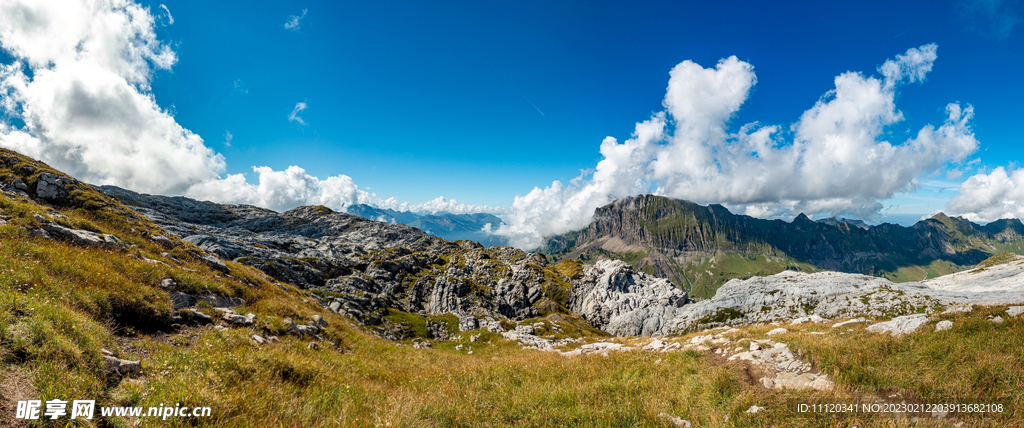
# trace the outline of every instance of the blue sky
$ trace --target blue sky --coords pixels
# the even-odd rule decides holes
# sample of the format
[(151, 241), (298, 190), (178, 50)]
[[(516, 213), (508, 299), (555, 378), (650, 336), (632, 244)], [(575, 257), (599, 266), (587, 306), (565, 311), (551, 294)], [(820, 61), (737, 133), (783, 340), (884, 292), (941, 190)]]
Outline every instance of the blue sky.
[[(294, 164), (321, 178), (342, 172), (379, 195), (419, 203), (441, 195), (467, 202), (508, 207), (513, 196), (558, 179), (569, 180), (601, 159), (596, 149), (605, 136), (627, 139), (635, 123), (660, 108), (669, 68), (686, 59), (708, 66), (732, 54), (754, 65), (758, 80), (757, 88), (732, 123), (791, 124), (831, 87), (834, 76), (849, 70), (872, 73), (882, 61), (911, 47), (933, 42), (939, 45), (939, 58), (925, 85), (907, 87), (897, 102), (906, 119), (891, 130), (896, 134), (941, 121), (946, 102), (968, 102), (976, 108), (974, 127), (984, 165), (1004, 165), (1013, 160), (1021, 139), (1018, 124), (1024, 116), (1022, 69), (1024, 49), (1019, 26), (1006, 37), (993, 33), (986, 16), (969, 15), (961, 3), (817, 2), (784, 5), (764, 2), (661, 2), (638, 5), (615, 2), (520, 2), (505, 5), (471, 2), (426, 5), (421, 2), (319, 2), (254, 5), (248, 2), (165, 2), (176, 22), (157, 32), (179, 52), (179, 62), (171, 72), (158, 73), (152, 85), (159, 105), (174, 109), (177, 122), (204, 137), (208, 145), (226, 156), (230, 173), (248, 172), (253, 165), (282, 169)], [(286, 120), (296, 103), (306, 101), (305, 126)], [(308, 11), (295, 32), (283, 27), (289, 16), (301, 14)], [(231, 148), (223, 145), (225, 131), (232, 133)], [(940, 207), (933, 204), (920, 210), (921, 215)], [(235, 90), (237, 80), (247, 92)], [(935, 190), (921, 189), (926, 198)]]
[[(292, 178), (347, 176), (335, 183), (375, 194), (355, 201), (392, 200), (416, 205), (441, 196), (464, 203), (509, 208), (514, 198), (568, 183), (606, 158), (600, 149), (606, 136), (624, 143), (642, 122), (663, 110), (670, 70), (687, 60), (710, 70), (730, 55), (751, 66), (757, 81), (727, 123), (727, 132), (738, 132), (743, 124), (777, 125), (776, 144), (792, 144), (796, 122), (836, 85), (836, 78), (849, 70), (882, 80), (878, 67), (909, 50), (935, 44), (937, 55), (923, 82), (901, 83), (893, 98), (903, 119), (886, 126), (879, 139), (898, 145), (929, 125), (942, 126), (949, 102), (975, 109), (968, 125), (977, 146), (916, 177), (917, 191), (880, 199), (884, 208), (842, 209), (839, 214), (875, 213), (877, 220), (907, 221), (945, 208), (967, 178), (1003, 167), (1009, 177), (1015, 171), (1024, 109), (1021, 71), (1024, 64), (1024, 5), (1021, 1), (821, 2), (513, 2), (205, 2), (165, 0), (136, 5), (153, 20), (128, 46), (153, 38), (144, 62), (126, 61), (149, 77), (132, 80), (117, 63), (100, 62), (153, 102), (187, 132), (173, 144), (211, 149), (193, 182), (243, 173), (248, 185), (260, 185), (256, 166), (279, 172), (296, 165), (306, 172)], [(106, 167), (89, 164), (79, 170), (88, 178), (147, 190), (247, 200), (220, 187), (185, 191), (187, 185), (163, 188), (129, 172), (103, 175)], [(24, 81), (34, 81), (46, 67), (59, 71), (61, 59), (31, 65), (33, 48), (45, 59), (45, 48), (7, 36), (3, 63), (26, 62)], [(766, 200), (726, 196), (722, 203), (785, 218), (812, 204), (790, 203), (786, 210), (746, 207)], [(8, 123), (46, 144), (47, 136), (15, 109), (6, 113)], [(9, 134), (2, 145), (32, 151), (32, 145)], [(58, 165), (76, 161), (38, 149), (39, 155)], [(956, 206), (984, 221), (983, 209), (964, 203)], [(19, 17), (8, 4), (8, 27), (19, 28)], [(303, 195), (263, 203), (279, 209)], [(8, 96), (27, 106), (35, 98)]]

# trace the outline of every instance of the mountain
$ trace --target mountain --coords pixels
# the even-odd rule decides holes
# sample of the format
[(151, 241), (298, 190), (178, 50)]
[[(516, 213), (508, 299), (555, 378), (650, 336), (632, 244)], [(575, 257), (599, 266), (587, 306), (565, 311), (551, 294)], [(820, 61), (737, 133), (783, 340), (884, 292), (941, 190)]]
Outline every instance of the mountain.
[(391, 223), (396, 223), (408, 225), (448, 240), (471, 240), (476, 241), (487, 247), (507, 244), (504, 238), (486, 233), (482, 231), (488, 224), (494, 229), (503, 223), (501, 219), (491, 214), (484, 213), (462, 214), (441, 213), (429, 214), (421, 214), (406, 211), (402, 212), (389, 209), (383, 209), (364, 204), (349, 206), (346, 212), (368, 219)]
[(697, 298), (712, 297), (719, 286), (731, 279), (770, 275), (786, 270), (810, 271), (825, 270), (873, 275), (897, 281), (920, 280), (962, 270), (1002, 251), (1024, 253), (1024, 225), (1017, 219), (1001, 220), (981, 226), (960, 218), (952, 218), (940, 213), (909, 228), (887, 223), (867, 228), (849, 221), (816, 222), (801, 214), (791, 222), (768, 220), (733, 214), (721, 205), (702, 206), (691, 202), (650, 195), (644, 195), (620, 200), (596, 210), (594, 220), (587, 228), (551, 238), (543, 251), (554, 260), (577, 259), (585, 261), (610, 258), (626, 261), (638, 270), (670, 280)]
[[(787, 272), (726, 283), (715, 297), (696, 302), (667, 280), (648, 275), (619, 260), (549, 262), (543, 255), (505, 247), (486, 248), (469, 241), (450, 242), (408, 226), (378, 222), (312, 205), (280, 213), (244, 205), (227, 205), (92, 186), (27, 157), (0, 148), (0, 419), (2, 426), (75, 425), (58, 400), (95, 400), (95, 426), (312, 426), (359, 426), (560, 426), (715, 426), (723, 424), (790, 426), (796, 417), (810, 425), (892, 426), (891, 414), (798, 413), (786, 397), (886, 404), (917, 402), (995, 403), (990, 407), (1017, 405), (1024, 364), (1020, 358), (1024, 306), (1008, 306), (1024, 300), (1024, 258), (1008, 253), (995, 255), (969, 270), (922, 283), (893, 283), (883, 278), (839, 272)], [(973, 426), (1017, 426), (1021, 417), (1013, 412), (931, 413), (917, 415)], [(728, 217), (715, 207), (698, 207), (721, 218)], [(1010, 237), (1009, 224), (994, 239)]]
[(841, 223), (847, 223), (854, 226), (859, 227), (863, 229), (869, 229), (870, 227), (868, 224), (861, 220), (857, 219), (849, 219), (843, 218), (832, 217), (828, 218), (814, 220), (817, 222), (835, 226)]

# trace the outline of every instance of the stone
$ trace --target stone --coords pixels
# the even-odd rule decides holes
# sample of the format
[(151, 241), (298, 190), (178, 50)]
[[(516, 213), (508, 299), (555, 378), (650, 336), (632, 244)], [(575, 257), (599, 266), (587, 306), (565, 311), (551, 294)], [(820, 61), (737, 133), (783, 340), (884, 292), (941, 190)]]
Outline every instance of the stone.
[(990, 320), (988, 321), (999, 324), (1004, 322), (1003, 318), (1000, 316), (996, 316), (988, 319)]
[(671, 425), (675, 427), (684, 428), (691, 428), (692, 424), (688, 421), (681, 418), (672, 416), (666, 413), (660, 413), (657, 417), (662, 420)]
[(760, 411), (765, 409), (764, 407), (760, 407), (756, 405), (754, 405), (744, 412), (747, 413), (754, 414)]
[(756, 342), (751, 342), (749, 348), (750, 351), (757, 351), (761, 349), (760, 344), (759, 344)]
[(229, 328), (219, 325), (217, 325), (213, 327), (213, 328), (218, 331), (227, 331), (228, 329)]
[(316, 350), (317, 350), (321, 347), (320, 346), (317, 342), (311, 342), (307, 345), (307, 349)]
[(470, 331), (475, 330), (479, 328), (479, 323), (476, 317), (469, 316), (463, 315), (459, 315), (459, 323), (458, 327), (461, 332), (466, 331)]
[(896, 337), (913, 332), (922, 325), (927, 322), (927, 315), (923, 314), (916, 314), (897, 317), (889, 321), (874, 324), (865, 328), (869, 331), (877, 333), (884, 333), (889, 332), (892, 336)]
[(162, 247), (166, 249), (170, 249), (174, 247), (174, 243), (168, 238), (162, 235), (154, 235), (149, 238), (156, 243)]
[(158, 287), (163, 289), (170, 290), (171, 290), (177, 287), (177, 283), (171, 278), (164, 278), (158, 285)]
[(313, 315), (310, 319), (310, 325), (318, 328), (319, 329), (323, 329), (328, 326), (328, 322), (319, 315)]
[(116, 355), (112, 352), (104, 348), (101, 348), (100, 351), (103, 355), (108, 356), (114, 356)]
[(207, 255), (201, 258), (207, 265), (216, 270), (225, 273), (230, 273), (230, 268), (219, 259), (216, 257), (211, 255)]
[(947, 320), (944, 320), (937, 323), (936, 326), (935, 330), (936, 332), (941, 331), (948, 330), (952, 328), (953, 324), (952, 322)]
[(247, 313), (245, 316), (232, 312), (224, 313), (222, 317), (223, 320), (231, 324), (242, 326), (252, 326), (255, 322), (255, 315), (251, 313)]
[(662, 340), (656, 339), (640, 349), (646, 351), (656, 351), (662, 349), (667, 345)]
[(772, 389), (774, 386), (774, 380), (768, 377), (763, 377), (762, 376), (761, 381), (763, 385), (766, 389)]
[(791, 325), (797, 325), (809, 322), (820, 323), (826, 321), (825, 319), (817, 315), (812, 315), (808, 317), (803, 317), (795, 319), (791, 322)]
[(123, 359), (107, 355), (104, 355), (104, 366), (107, 373), (118, 377), (124, 377), (138, 372), (141, 368), (141, 361), (135, 361)]
[(476, 335), (471, 335), (469, 339), (471, 343), (477, 341), (480, 337), (482, 335), (478, 334)]
[(113, 235), (105, 234), (100, 234), (88, 231), (68, 228), (51, 222), (43, 224), (43, 230), (55, 237), (69, 241), (76, 245), (113, 250), (120, 250), (128, 247), (122, 241)]
[(688, 300), (688, 295), (665, 279), (653, 277), (644, 273), (634, 271), (630, 265), (618, 260), (600, 260), (594, 266), (584, 265), (580, 280), (575, 282), (569, 304), (570, 308), (596, 327), (616, 336), (664, 336), (670, 333), (669, 323)]
[(251, 339), (258, 344), (263, 344), (267, 341), (262, 336), (255, 334), (253, 335), (252, 335)]
[(767, 336), (771, 336), (780, 334), (784, 334), (788, 333), (788, 330), (784, 328), (777, 328), (767, 332)]
[(52, 200), (66, 197), (67, 193), (64, 189), (64, 185), (68, 182), (63, 178), (48, 172), (43, 172), (39, 177), (37, 184), (36, 195), (38, 198)]
[(457, 345), (456, 345), (454, 349), (457, 351), (461, 350), (465, 347), (461, 344)]
[(332, 311), (337, 313), (339, 312), (341, 307), (341, 303), (337, 301), (335, 301), (328, 305), (328, 309)]
[(1008, 316), (1013, 317), (1020, 316), (1018, 315), (1024, 314), (1024, 306), (1011, 306), (1007, 308), (1006, 312)]

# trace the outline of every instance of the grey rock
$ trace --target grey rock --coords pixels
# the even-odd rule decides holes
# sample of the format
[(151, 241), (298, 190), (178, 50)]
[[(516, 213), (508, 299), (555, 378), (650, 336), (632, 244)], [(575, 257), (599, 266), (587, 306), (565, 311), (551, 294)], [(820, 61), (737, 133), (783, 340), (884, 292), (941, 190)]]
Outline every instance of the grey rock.
[(768, 337), (769, 336), (781, 334), (785, 334), (788, 333), (788, 330), (784, 328), (777, 328), (767, 332)]
[(174, 247), (174, 243), (168, 238), (162, 235), (154, 235), (150, 237), (152, 241), (165, 248), (170, 249)]
[(990, 320), (988, 321), (999, 324), (1004, 322), (1003, 318), (1000, 316), (996, 316), (988, 319)]
[(319, 315), (313, 315), (310, 320), (310, 325), (314, 326), (320, 329), (324, 329), (328, 326), (328, 322)]
[(1024, 314), (1024, 306), (1011, 306), (1007, 308), (1006, 312), (1008, 316), (1013, 317), (1020, 316), (1018, 315)]
[(230, 273), (230, 268), (216, 257), (211, 255), (206, 255), (201, 259), (205, 262), (212, 268), (221, 272), (226, 273)]
[(43, 229), (51, 235), (55, 237), (69, 241), (77, 245), (113, 250), (120, 250), (128, 247), (122, 241), (113, 235), (105, 234), (99, 234), (88, 231), (68, 228), (51, 222), (43, 225)]
[(255, 322), (255, 314), (250, 313), (243, 315), (231, 312), (229, 313), (225, 313), (222, 315), (222, 319), (231, 324), (242, 326), (252, 326)]
[(673, 285), (669, 281), (637, 272), (624, 262), (616, 260), (603, 260), (597, 262), (594, 266), (584, 265), (582, 276), (574, 285), (569, 307), (593, 325), (609, 333), (620, 336), (662, 336), (668, 334), (668, 321), (676, 317), (687, 300), (687, 294)]
[(889, 332), (892, 336), (896, 337), (913, 332), (922, 325), (927, 322), (927, 315), (923, 314), (916, 314), (897, 317), (889, 321), (874, 324), (865, 328), (869, 331), (877, 333), (884, 333)]
[(177, 283), (171, 278), (166, 278), (162, 280), (161, 281), (158, 285), (161, 289), (171, 290), (177, 287)]
[(947, 320), (944, 320), (937, 323), (935, 331), (942, 331), (951, 329), (953, 327), (953, 323), (952, 322)]
[(66, 197), (67, 193), (63, 186), (67, 183), (64, 178), (44, 171), (39, 177), (37, 184), (36, 195), (38, 198), (51, 200), (60, 199)]
[(691, 428), (692, 424), (688, 421), (681, 418), (672, 416), (666, 413), (661, 413), (657, 415), (658, 419), (662, 420), (674, 427), (683, 428)]
[(141, 361), (135, 361), (123, 359), (107, 355), (104, 355), (104, 368), (108, 374), (118, 377), (122, 377), (137, 373), (141, 368)]
[(254, 335), (251, 336), (251, 339), (258, 344), (263, 344), (267, 341), (262, 336), (254, 334)]

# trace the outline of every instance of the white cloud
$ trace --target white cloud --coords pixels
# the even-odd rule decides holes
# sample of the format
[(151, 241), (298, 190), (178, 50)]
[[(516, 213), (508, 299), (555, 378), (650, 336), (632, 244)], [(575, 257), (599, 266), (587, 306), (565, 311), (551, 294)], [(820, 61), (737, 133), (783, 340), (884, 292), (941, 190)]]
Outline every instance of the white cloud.
[(958, 195), (948, 202), (946, 206), (951, 213), (962, 215), (969, 220), (977, 222), (988, 222), (1005, 218), (1013, 218), (1024, 219), (1024, 169), (1011, 167), (1009, 171), (1001, 167), (997, 167), (988, 174), (980, 173), (970, 177), (961, 185)]
[(164, 4), (160, 4), (159, 7), (165, 12), (167, 19), (168, 20), (167, 25), (173, 25), (174, 23), (174, 19), (169, 10)]
[(267, 208), (277, 211), (284, 211), (301, 205), (323, 205), (338, 211), (346, 211), (348, 207), (358, 204), (365, 204), (402, 211), (425, 212), (449, 212), (458, 214), (484, 212), (503, 212), (502, 208), (459, 203), (455, 200), (442, 197), (420, 204), (413, 204), (398, 201), (394, 198), (380, 199), (375, 194), (359, 189), (351, 177), (344, 175), (331, 176), (323, 180), (309, 174), (302, 167), (292, 166), (283, 171), (274, 171), (271, 167), (252, 167), (259, 176), (257, 184), (249, 184), (243, 174), (232, 174), (221, 180), (212, 180), (192, 186), (185, 195), (191, 198), (214, 201), (222, 203), (249, 204)]
[(298, 102), (295, 106), (292, 112), (289, 114), (288, 119), (289, 122), (297, 122), (302, 125), (306, 125), (303, 119), (297, 115), (304, 110), (308, 108), (306, 102)]
[[(253, 167), (259, 178), (257, 185), (247, 183), (243, 174), (220, 176), (227, 168), (223, 156), (206, 147), (202, 138), (177, 124), (171, 113), (160, 108), (148, 88), (154, 69), (168, 70), (178, 61), (175, 52), (155, 38), (154, 19), (147, 9), (126, 0), (69, 0), (40, 2), (0, 1), (0, 44), (17, 62), (0, 66), (0, 107), (10, 121), (0, 123), (0, 146), (37, 158), (89, 183), (111, 184), (147, 193), (181, 195), (227, 203), (246, 203), (283, 211), (300, 205), (317, 204), (341, 210), (358, 203), (378, 204), (418, 211), (478, 212), (499, 210), (440, 198), (421, 204), (401, 203), (393, 199), (383, 200), (359, 188), (349, 176), (339, 175), (320, 180), (294, 165), (282, 172), (266, 167)], [(307, 108), (306, 102), (297, 103), (288, 120), (306, 124), (298, 114)], [(247, 86), (239, 79), (234, 80), (235, 91), (248, 92)], [(230, 147), (234, 135), (226, 130), (224, 144)]]
[(408, 211), (420, 213), (438, 213), (445, 212), (455, 214), (490, 213), (504, 213), (506, 210), (500, 207), (493, 207), (485, 205), (479, 205), (459, 202), (455, 199), (446, 199), (443, 195), (431, 200), (423, 203), (415, 204), (411, 204), (407, 202), (401, 202), (394, 198), (380, 199), (374, 198), (371, 204), (381, 208), (390, 209), (397, 211)]
[(154, 19), (146, 8), (125, 0), (95, 1), (66, 1), (39, 2), (7, 1), (0, 4), (0, 44), (16, 61), (0, 68), (0, 95), (5, 116), (23, 124), (5, 124), (0, 131), (0, 145), (40, 159), (85, 181), (100, 184), (114, 184), (152, 193), (179, 194), (195, 183), (216, 178), (225, 168), (223, 157), (205, 146), (201, 138), (178, 124), (170, 113), (158, 106), (148, 88), (154, 69), (169, 69), (177, 60), (177, 55), (154, 35)]
[(974, 108), (951, 104), (946, 106), (947, 119), (938, 127), (926, 125), (904, 142), (885, 141), (885, 128), (904, 119), (894, 104), (899, 84), (923, 81), (937, 57), (935, 45), (926, 45), (897, 56), (878, 67), (881, 78), (848, 71), (835, 78), (835, 87), (790, 127), (791, 139), (786, 138), (780, 127), (749, 123), (730, 134), (728, 122), (745, 102), (757, 81), (752, 65), (732, 57), (722, 60), (713, 68), (704, 68), (688, 60), (672, 68), (664, 102), (665, 110), (638, 124), (632, 138), (621, 145), (611, 136), (601, 143), (602, 159), (592, 176), (582, 175), (566, 186), (557, 181), (545, 189), (536, 188), (525, 196), (517, 196), (505, 220), (506, 224), (495, 231), (521, 248), (536, 248), (546, 237), (587, 226), (595, 208), (619, 198), (647, 192), (704, 203), (724, 203), (732, 210), (759, 217), (788, 217), (797, 213), (847, 215), (870, 219), (883, 207), (878, 201), (915, 188), (919, 176), (959, 161), (975, 151), (978, 144), (969, 127)]
[(306, 15), (308, 11), (307, 9), (303, 9), (301, 15), (291, 15), (284, 25), (284, 28), (294, 31), (298, 31), (301, 25), (301, 21)]

